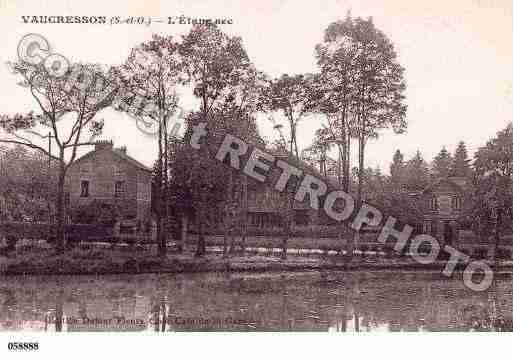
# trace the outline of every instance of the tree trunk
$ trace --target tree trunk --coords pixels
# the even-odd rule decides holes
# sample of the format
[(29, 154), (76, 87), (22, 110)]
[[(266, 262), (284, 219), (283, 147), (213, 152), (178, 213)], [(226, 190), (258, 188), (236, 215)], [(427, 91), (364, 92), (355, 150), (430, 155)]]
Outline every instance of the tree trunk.
[(163, 131), (162, 124), (160, 121), (158, 129), (158, 159), (157, 176), (155, 190), (156, 188), (156, 213), (157, 231), (158, 253), (159, 256), (165, 256), (167, 250), (165, 230), (163, 223), (163, 209), (162, 202), (163, 190), (162, 186), (163, 178), (163, 145), (162, 141)]
[(240, 255), (243, 256), (245, 255), (246, 245), (246, 233), (243, 233), (241, 240), (240, 251)]
[(62, 288), (58, 291), (56, 300), (55, 317), (55, 328), (56, 332), (61, 332), (63, 328), (63, 300), (64, 292)]
[(205, 239), (203, 231), (203, 224), (201, 218), (198, 222), (198, 240), (197, 245), (196, 256), (202, 256), (206, 253), (206, 248)]
[[(287, 252), (288, 242), (291, 234), (292, 224), (294, 219), (293, 216), (293, 197), (287, 198), (288, 202), (288, 206), (286, 215), (287, 217), (285, 220), (285, 235), (283, 236), (282, 247), (281, 259), (284, 260), (287, 258)], [(291, 194), (287, 194), (288, 197), (293, 195)]]
[(283, 235), (282, 246), (281, 259), (284, 260), (288, 259), (287, 258), (287, 250), (289, 235), (288, 230), (284, 236)]
[(226, 258), (228, 255), (228, 247), (227, 249), (228, 243), (228, 232), (226, 228), (225, 227), (223, 238), (223, 258)]
[(65, 196), (64, 192), (65, 178), (66, 172), (63, 157), (63, 151), (61, 151), (60, 166), (58, 181), (58, 185), (56, 203), (56, 215), (57, 219), (56, 236), (56, 249), (58, 254), (64, 253), (65, 249), (66, 242), (65, 233), (65, 202), (64, 204)]
[(338, 146), (338, 151), (337, 170), (337, 178), (339, 187), (341, 188), (345, 178), (345, 175), (343, 171), (345, 168), (345, 166), (343, 154), (343, 147), (339, 145)]
[(364, 160), (365, 140), (365, 136), (364, 134), (360, 134), (359, 139), (359, 161), (358, 182), (357, 207), (357, 208), (361, 207), (362, 201), (363, 186), (364, 178)]
[(248, 230), (248, 180), (247, 176), (244, 176), (243, 183), (243, 220), (242, 229), (241, 250), (241, 255), (244, 256), (245, 252), (247, 232)]
[(180, 248), (181, 246), (181, 251), (185, 251), (186, 249), (187, 243), (188, 223), (188, 217), (186, 214), (182, 214), (181, 219), (181, 241)]
[(351, 162), (350, 158), (351, 148), (350, 149), (351, 143), (351, 137), (349, 133), (348, 131), (346, 142), (346, 148), (344, 158), (344, 191), (349, 194), (350, 188), (350, 162)]
[(167, 124), (167, 119), (164, 120), (163, 137), (164, 144), (163, 173), (163, 200), (164, 210), (163, 233), (162, 235), (163, 239), (162, 250), (161, 255), (164, 256), (167, 254), (167, 243), (169, 232), (169, 209), (168, 200), (169, 196), (168, 189), (168, 151), (169, 143), (168, 145)]
[[(364, 176), (364, 161), (365, 139), (365, 130), (362, 126), (361, 132), (358, 139), (359, 139), (358, 145), (359, 149), (359, 154), (358, 181), (357, 204), (357, 209), (361, 208), (362, 204), (362, 199)], [(358, 231), (354, 233), (353, 242), (353, 246), (351, 249), (351, 258), (354, 252), (354, 251), (358, 249), (360, 237), (360, 232)]]

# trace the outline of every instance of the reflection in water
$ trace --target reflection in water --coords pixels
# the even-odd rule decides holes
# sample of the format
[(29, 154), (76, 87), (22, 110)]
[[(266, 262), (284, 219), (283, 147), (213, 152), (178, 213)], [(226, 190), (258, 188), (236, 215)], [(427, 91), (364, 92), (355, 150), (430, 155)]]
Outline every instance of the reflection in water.
[(232, 273), (99, 276), (6, 277), (0, 285), (0, 330), (9, 331), (27, 330), (46, 331), (214, 331), (278, 330), (283, 331), (417, 331), (513, 331), (513, 293), (511, 276), (498, 277), (490, 290), (480, 293), (471, 291), (463, 285), (461, 278), (447, 279), (436, 273), (367, 272), (363, 273), (317, 272), (298, 273), (238, 274)]

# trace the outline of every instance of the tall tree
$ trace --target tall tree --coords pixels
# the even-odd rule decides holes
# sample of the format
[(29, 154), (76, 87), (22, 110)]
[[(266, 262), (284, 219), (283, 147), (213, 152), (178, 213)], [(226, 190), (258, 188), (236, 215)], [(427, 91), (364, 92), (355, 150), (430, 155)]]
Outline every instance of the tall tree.
[[(405, 118), (406, 110), (404, 91), (406, 87), (403, 77), (404, 69), (398, 62), (396, 53), (392, 44), (385, 34), (374, 26), (371, 18), (365, 20), (358, 18), (353, 20), (352, 32), (348, 35), (352, 37), (357, 49), (354, 101), (355, 105), (356, 128), (358, 143), (359, 168), (363, 170), (365, 161), (365, 147), (368, 139), (377, 137), (379, 130), (390, 127), (397, 133), (403, 133), (407, 125)], [(361, 202), (363, 182), (363, 171), (359, 171), (358, 184), (358, 202)]]
[(330, 141), (331, 135), (329, 129), (325, 128), (320, 129), (316, 130), (314, 139), (312, 144), (301, 152), (301, 159), (313, 167), (318, 169), (321, 174), (326, 177), (328, 173), (329, 164), (330, 166), (328, 155), (327, 153), (332, 146), (332, 142)]
[(476, 170), (476, 174), (481, 177), (488, 172), (495, 171), (502, 177), (512, 180), (513, 176), (513, 123), (509, 123), (506, 128), (498, 132), (495, 138), (490, 139), (486, 144), (477, 151), (475, 155), (474, 166)]
[(449, 176), (451, 169), (453, 161), (451, 154), (447, 150), (444, 146), (441, 150), (435, 157), (433, 160), (432, 167), (433, 177), (436, 179), (443, 178)]
[[(200, 100), (200, 110), (190, 118), (190, 123), (207, 122), (209, 127), (213, 132), (215, 139), (229, 129), (236, 130), (239, 125), (241, 129), (249, 129), (241, 138), (257, 141), (255, 134), (256, 128), (251, 114), (260, 108), (260, 100), (264, 86), (265, 77), (261, 72), (257, 71), (250, 61), (240, 38), (227, 35), (214, 24), (195, 25), (189, 33), (184, 37), (179, 51), (184, 60), (184, 69), (188, 81), (192, 82), (194, 95)], [(202, 181), (201, 177), (191, 182), (199, 192), (195, 194), (189, 191), (193, 196), (192, 203), (196, 204), (194, 209), (196, 216), (200, 221), (199, 228), (206, 227), (201, 221), (207, 219), (208, 215), (201, 215), (213, 208), (208, 205), (207, 199), (216, 193), (215, 189), (217, 180), (233, 184), (230, 195), (220, 196), (220, 203), (231, 202), (218, 209), (218, 213), (229, 215), (238, 199), (236, 192), (241, 190), (237, 186), (243, 186), (245, 181), (235, 181), (232, 173), (224, 170), (214, 178), (212, 173)], [(200, 235), (196, 255), (202, 255), (205, 251), (204, 235)], [(190, 168), (187, 173), (194, 174), (194, 169)], [(198, 152), (209, 151), (208, 146)], [(219, 166), (214, 166), (212, 171), (219, 168)], [(231, 177), (225, 177), (229, 173)]]
[(326, 31), (324, 44), (317, 47), (318, 59), (327, 84), (331, 84), (332, 88), (327, 97), (337, 98), (340, 104), (336, 110), (342, 120), (339, 125), (347, 132), (347, 119), (352, 118), (354, 122), (354, 134), (358, 142), (358, 203), (361, 203), (365, 166), (365, 147), (368, 139), (377, 137), (379, 130), (392, 127), (396, 133), (404, 132), (407, 124), (405, 119), (406, 111), (404, 92), (406, 87), (403, 77), (404, 70), (398, 62), (394, 46), (384, 33), (375, 27), (372, 19), (353, 18), (348, 14), (346, 19), (330, 24)]
[(233, 37), (224, 33), (213, 23), (194, 26), (184, 38), (180, 46), (179, 51), (184, 61), (186, 78), (194, 85), (193, 93), (201, 101), (200, 112), (204, 121), (209, 121), (211, 112), (214, 108), (233, 97), (234, 89), (242, 84), (242, 79), (247, 78), (253, 69), (240, 37)]
[[(96, 115), (103, 109), (111, 105), (117, 90), (117, 86), (113, 85), (113, 73), (111, 68), (106, 69), (96, 65), (80, 64), (71, 64), (66, 75), (61, 77), (53, 76), (41, 65), (34, 65), (19, 61), (10, 64), (12, 71), (21, 78), (20, 85), (27, 89), (38, 108), (39, 113), (31, 112), (25, 114), (5, 115), (0, 116), (0, 125), (6, 136), (0, 142), (22, 145), (43, 152), (47, 157), (52, 155), (46, 147), (43, 139), (48, 132), (57, 148), (58, 169), (57, 192), (55, 204), (57, 221), (57, 252), (63, 252), (65, 248), (65, 234), (64, 230), (65, 218), (64, 193), (66, 173), (77, 157), (77, 149), (81, 146), (93, 144), (93, 139), (100, 134), (103, 127), (103, 120), (96, 119)], [(85, 137), (88, 131), (90, 136)]]
[(474, 165), (475, 171), (475, 182), (473, 198), (474, 205), (471, 214), (474, 219), (473, 222), (480, 234), (484, 236), (495, 234), (495, 239), (494, 244), (498, 246), (500, 238), (500, 233), (506, 230), (511, 232), (513, 220), (513, 126), (511, 122), (506, 128), (498, 132), (496, 136), (488, 141), (485, 146), (479, 148), (475, 155)]
[(406, 172), (405, 181), (407, 190), (413, 192), (417, 191), (421, 191), (429, 184), (430, 178), (430, 174), (429, 167), (427, 163), (424, 159), (418, 150), (415, 155), (407, 162), (405, 174)]
[(392, 163), (390, 166), (390, 177), (393, 187), (397, 190), (401, 189), (404, 184), (405, 178), (405, 174), (406, 164), (404, 161), (404, 155), (399, 151), (401, 150), (397, 150), (394, 154)]
[(345, 191), (349, 192), (350, 178), (350, 161), (351, 139), (354, 134), (354, 114), (355, 104), (354, 99), (356, 72), (356, 62), (357, 48), (356, 44), (347, 34), (351, 33), (353, 23), (349, 13), (344, 20), (332, 24), (325, 30), (323, 42), (316, 46), (317, 63), (321, 72), (315, 76), (315, 104), (318, 111), (326, 114), (328, 125), (332, 138), (338, 149), (338, 161), (343, 173), (339, 181)]
[(460, 141), (456, 149), (453, 157), (453, 161), (450, 172), (450, 175), (456, 177), (470, 177), (472, 170), (465, 143), (462, 141)]
[[(276, 111), (282, 113), (288, 126), (289, 136), (289, 152), (295, 155), (296, 158), (299, 158), (299, 149), (297, 141), (297, 131), (299, 122), (310, 112), (310, 88), (312, 84), (312, 75), (301, 75), (303, 74), (289, 76), (287, 73), (280, 77), (269, 82), (269, 86), (264, 96), (263, 102), (269, 111)], [(275, 127), (277, 130), (280, 125), (276, 123)]]
[(168, 197), (166, 193), (168, 187), (169, 139), (169, 132), (168, 127), (170, 117), (177, 111), (178, 99), (176, 88), (184, 81), (182, 73), (183, 63), (179, 53), (179, 44), (170, 36), (153, 35), (152, 39), (136, 46), (132, 49), (128, 58), (123, 65), (119, 67), (118, 71), (120, 79), (123, 85), (124, 94), (120, 94), (125, 101), (132, 101), (135, 94), (144, 99), (144, 106), (134, 111), (133, 107), (129, 107), (123, 102), (119, 102), (118, 110), (127, 111), (145, 124), (156, 127), (157, 131), (158, 158), (155, 167), (155, 175), (153, 181), (153, 186), (155, 193), (153, 206), (156, 216), (158, 249), (159, 255), (165, 256), (167, 249), (169, 210)]
[[(239, 218), (245, 215), (246, 208), (241, 208), (244, 203), (243, 197), (244, 193), (245, 175), (238, 176), (233, 169), (215, 159), (216, 154), (222, 141), (227, 134), (234, 135), (248, 143), (260, 144), (254, 119), (246, 115), (234, 119), (228, 114), (215, 110), (207, 127), (208, 135), (204, 137), (200, 148), (191, 150), (189, 143), (192, 133), (191, 128), (202, 122), (202, 113), (194, 113), (187, 118), (188, 128), (182, 140), (178, 139), (174, 142), (173, 159), (171, 166), (171, 189), (173, 202), (182, 203), (187, 203), (190, 207), (186, 210), (194, 216), (199, 235), (196, 251), (197, 256), (205, 255), (205, 232), (207, 227), (217, 225), (222, 217), (239, 215)], [(235, 218), (226, 218), (220, 222), (228, 228), (235, 225)]]

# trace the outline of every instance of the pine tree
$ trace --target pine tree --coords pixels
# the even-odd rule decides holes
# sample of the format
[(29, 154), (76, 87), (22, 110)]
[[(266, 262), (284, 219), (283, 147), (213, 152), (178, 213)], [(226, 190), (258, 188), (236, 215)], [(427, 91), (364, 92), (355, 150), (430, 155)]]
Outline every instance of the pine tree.
[(423, 158), (420, 152), (421, 151), (417, 151), (414, 157), (408, 161), (406, 165), (405, 178), (405, 184), (408, 191), (420, 191), (424, 189), (429, 183), (429, 176), (430, 178), (429, 168), (427, 162)]
[(460, 141), (456, 150), (455, 150), (453, 162), (451, 168), (450, 175), (456, 177), (469, 177), (471, 173), (470, 159), (469, 159), (465, 143), (462, 141)]
[(434, 179), (437, 179), (449, 176), (451, 169), (453, 160), (451, 155), (444, 146), (442, 149), (434, 159), (432, 165), (432, 170)]
[(398, 148), (394, 154), (392, 163), (390, 166), (390, 173), (392, 185), (396, 188), (398, 188), (403, 185), (404, 180), (405, 170), (404, 156)]

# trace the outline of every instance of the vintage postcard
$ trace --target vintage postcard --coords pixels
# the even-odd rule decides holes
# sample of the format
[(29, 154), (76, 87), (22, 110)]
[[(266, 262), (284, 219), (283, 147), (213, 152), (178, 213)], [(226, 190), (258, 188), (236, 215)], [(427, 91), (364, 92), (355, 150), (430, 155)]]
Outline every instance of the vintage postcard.
[(16, 352), (43, 353), (45, 338), (66, 337), (122, 338), (121, 332), (141, 343), (158, 332), (162, 341), (194, 331), (197, 344), (207, 332), (332, 332), (371, 332), (366, 343), (375, 343), (373, 332), (512, 332), (513, 324), (513, 4), (507, 0), (410, 1), (332, 0), (323, 2), (282, 0), (90, 1), (0, 0), (0, 340), (7, 356)]

